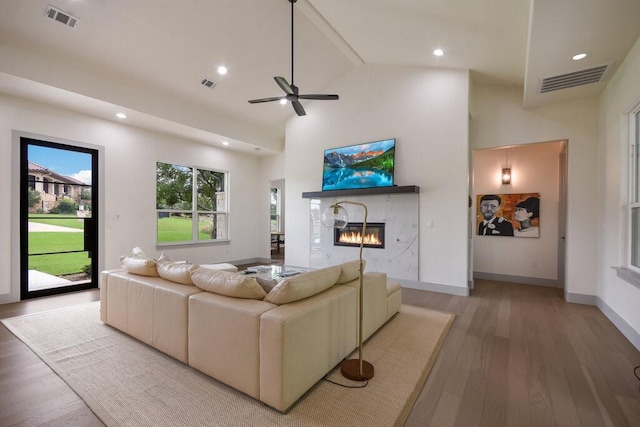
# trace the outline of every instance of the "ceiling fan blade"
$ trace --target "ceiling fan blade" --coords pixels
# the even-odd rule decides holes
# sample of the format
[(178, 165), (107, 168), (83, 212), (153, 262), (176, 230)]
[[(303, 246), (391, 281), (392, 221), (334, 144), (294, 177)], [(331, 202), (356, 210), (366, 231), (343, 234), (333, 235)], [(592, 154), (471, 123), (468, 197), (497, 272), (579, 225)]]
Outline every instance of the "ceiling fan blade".
[(274, 79), (279, 86), (286, 94), (291, 95), (295, 94), (294, 90), (290, 84), (289, 86), (289, 84), (284, 77), (276, 76), (278, 77), (274, 77)]
[(339, 96), (338, 95), (328, 94), (327, 95), (323, 94), (307, 94), (305, 95), (298, 95), (298, 98), (302, 99), (319, 100), (338, 100)]
[(283, 99), (285, 99), (287, 98), (283, 96), (281, 97), (277, 97), (265, 98), (249, 100), (248, 102), (253, 104), (256, 103), (262, 103), (266, 102), (279, 101)]
[(306, 113), (302, 105), (299, 101), (295, 100), (294, 99), (291, 103), (294, 109), (298, 116), (304, 116), (307, 114)]

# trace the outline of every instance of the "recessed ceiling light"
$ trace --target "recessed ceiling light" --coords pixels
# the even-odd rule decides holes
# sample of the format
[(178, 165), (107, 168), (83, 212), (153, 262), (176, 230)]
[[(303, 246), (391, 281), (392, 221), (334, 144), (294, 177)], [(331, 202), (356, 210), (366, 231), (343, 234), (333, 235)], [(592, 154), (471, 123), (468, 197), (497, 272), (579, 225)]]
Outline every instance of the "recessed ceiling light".
[(444, 51), (441, 49), (435, 49), (433, 52), (434, 55), (437, 56), (442, 56), (444, 55)]
[(287, 99), (285, 98), (282, 99), (278, 102), (282, 105), (286, 105), (287, 103)]
[(222, 145), (227, 146), (229, 145), (229, 142), (227, 141), (222, 141)]
[(125, 119), (127, 118), (126, 114), (125, 114), (121, 112), (120, 112), (116, 114), (116, 118), (117, 117), (121, 119)]
[(217, 69), (218, 74), (223, 75), (225, 75), (228, 71), (227, 67), (223, 66), (219, 66)]
[(572, 57), (573, 60), (575, 61), (583, 59), (587, 56), (587, 53), (580, 53), (573, 56)]

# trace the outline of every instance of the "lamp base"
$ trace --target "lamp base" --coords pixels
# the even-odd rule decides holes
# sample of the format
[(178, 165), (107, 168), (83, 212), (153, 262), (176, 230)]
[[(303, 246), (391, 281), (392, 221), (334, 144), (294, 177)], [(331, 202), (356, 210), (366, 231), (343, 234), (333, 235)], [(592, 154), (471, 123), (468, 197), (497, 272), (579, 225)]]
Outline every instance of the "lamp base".
[(368, 380), (374, 377), (374, 368), (372, 364), (366, 361), (362, 360), (362, 373), (360, 373), (360, 363), (359, 359), (350, 359), (342, 362), (341, 367), (341, 372), (343, 376), (351, 380), (356, 381), (363, 381)]

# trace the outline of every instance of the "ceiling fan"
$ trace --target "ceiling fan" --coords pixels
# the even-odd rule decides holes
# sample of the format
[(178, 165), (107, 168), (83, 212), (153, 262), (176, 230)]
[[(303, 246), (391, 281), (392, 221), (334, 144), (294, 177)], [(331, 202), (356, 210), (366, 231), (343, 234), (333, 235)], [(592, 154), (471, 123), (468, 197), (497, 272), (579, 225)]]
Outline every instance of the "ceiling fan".
[(298, 0), (288, 0), (291, 4), (291, 84), (288, 83), (284, 77), (276, 76), (274, 79), (280, 88), (285, 92), (285, 96), (249, 100), (248, 103), (260, 103), (285, 100), (290, 102), (298, 116), (304, 116), (306, 113), (302, 105), (299, 101), (300, 99), (319, 100), (339, 100), (339, 95), (315, 94), (299, 94), (298, 88), (294, 83), (294, 3)]

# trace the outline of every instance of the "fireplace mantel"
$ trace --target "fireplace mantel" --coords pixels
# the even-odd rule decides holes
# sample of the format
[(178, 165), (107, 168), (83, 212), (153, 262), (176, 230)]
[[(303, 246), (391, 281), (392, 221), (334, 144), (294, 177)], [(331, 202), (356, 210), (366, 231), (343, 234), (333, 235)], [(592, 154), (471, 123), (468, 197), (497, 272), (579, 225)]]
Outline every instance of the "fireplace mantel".
[(332, 197), (355, 196), (387, 194), (419, 193), (419, 187), (414, 185), (402, 186), (382, 187), (358, 189), (332, 190), (330, 191), (302, 192), (302, 198), (321, 198)]

